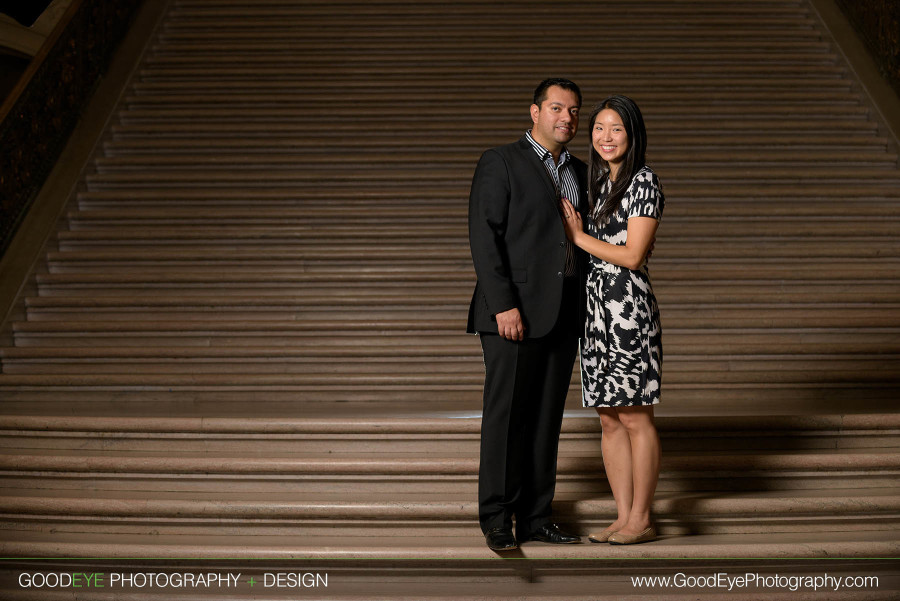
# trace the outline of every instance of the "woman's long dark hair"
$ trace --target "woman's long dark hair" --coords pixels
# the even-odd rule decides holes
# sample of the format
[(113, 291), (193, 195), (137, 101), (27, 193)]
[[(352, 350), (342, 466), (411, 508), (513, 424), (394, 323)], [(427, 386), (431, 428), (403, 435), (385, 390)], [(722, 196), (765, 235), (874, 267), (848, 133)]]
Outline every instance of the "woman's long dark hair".
[[(590, 157), (588, 173), (588, 193), (590, 210), (596, 222), (600, 224), (608, 220), (616, 210), (636, 173), (646, 165), (646, 129), (640, 110), (634, 101), (624, 95), (615, 95), (607, 98), (596, 107), (589, 118), (591, 140), (589, 152)], [(593, 147), (592, 134), (597, 116), (603, 109), (613, 109), (620, 117), (624, 125), (629, 145), (617, 177), (598, 212), (593, 212), (600, 199), (600, 192), (609, 173), (610, 166)]]

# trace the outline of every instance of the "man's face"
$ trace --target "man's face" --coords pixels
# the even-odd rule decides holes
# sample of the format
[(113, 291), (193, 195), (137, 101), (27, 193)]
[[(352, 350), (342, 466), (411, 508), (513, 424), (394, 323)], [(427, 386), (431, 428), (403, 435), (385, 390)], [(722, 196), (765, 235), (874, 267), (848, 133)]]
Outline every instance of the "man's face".
[(531, 108), (531, 114), (533, 121), (532, 137), (550, 151), (557, 150), (570, 141), (575, 135), (577, 131), (579, 110), (578, 98), (575, 93), (558, 86), (551, 86), (547, 91), (547, 96), (540, 106), (533, 104)]

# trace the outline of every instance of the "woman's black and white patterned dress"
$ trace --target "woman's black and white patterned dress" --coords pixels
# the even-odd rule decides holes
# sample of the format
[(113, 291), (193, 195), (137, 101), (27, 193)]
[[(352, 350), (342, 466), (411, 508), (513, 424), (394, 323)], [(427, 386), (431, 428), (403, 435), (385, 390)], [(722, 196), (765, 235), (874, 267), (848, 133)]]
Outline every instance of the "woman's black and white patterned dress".
[[(587, 407), (613, 407), (658, 404), (660, 397), (662, 351), (660, 319), (656, 298), (653, 293), (646, 263), (638, 270), (630, 270), (591, 256), (587, 284), (587, 315), (581, 353), (583, 404)], [(630, 217), (646, 216), (659, 220), (664, 207), (664, 198), (657, 176), (646, 165), (634, 177), (617, 210), (607, 222), (598, 227), (593, 219), (588, 219), (588, 232), (596, 238), (615, 245), (624, 245), (627, 237), (627, 222)], [(601, 190), (604, 198), (610, 186), (608, 179)]]

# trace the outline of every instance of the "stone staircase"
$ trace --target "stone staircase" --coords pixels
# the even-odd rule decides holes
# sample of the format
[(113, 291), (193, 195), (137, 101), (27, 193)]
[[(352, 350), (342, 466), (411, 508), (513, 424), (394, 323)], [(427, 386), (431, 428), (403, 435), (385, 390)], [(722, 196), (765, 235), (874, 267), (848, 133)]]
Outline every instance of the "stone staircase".
[[(900, 583), (892, 558), (900, 557), (900, 335), (900, 178), (897, 149), (810, 4), (801, 0), (608, 2), (615, 24), (591, 3), (334, 2), (171, 0), (50, 245), (28, 283), (0, 354), (0, 554), (18, 561), (0, 566), (0, 590), (15, 599), (69, 598), (69, 591), (23, 590), (9, 583), (23, 566), (46, 570), (49, 556), (62, 566), (151, 565), (167, 569), (225, 566), (246, 572), (297, 567), (329, 571), (335, 584), (322, 598), (617, 598), (640, 594), (625, 575), (720, 569), (878, 575), (882, 585), (829, 598), (892, 599)], [(655, 510), (663, 539), (636, 547), (524, 545), (519, 554), (531, 562), (501, 561), (485, 547), (477, 526), (475, 498), (482, 367), (479, 342), (462, 331), (474, 277), (466, 237), (466, 195), (481, 150), (515, 139), (527, 128), (530, 90), (547, 75), (567, 76), (582, 84), (587, 106), (616, 91), (635, 97), (648, 120), (650, 161), (664, 183), (668, 202), (651, 265), (665, 330), (666, 372), (659, 422), (665, 456)], [(576, 372), (563, 428), (556, 510), (558, 520), (585, 534), (611, 520), (615, 509), (601, 469), (599, 419), (581, 408)], [(659, 598), (699, 598), (672, 589), (655, 591)], [(585, 122), (572, 150), (586, 155)], [(197, 592), (178, 591), (178, 599), (209, 598)], [(143, 591), (172, 600), (172, 591)]]

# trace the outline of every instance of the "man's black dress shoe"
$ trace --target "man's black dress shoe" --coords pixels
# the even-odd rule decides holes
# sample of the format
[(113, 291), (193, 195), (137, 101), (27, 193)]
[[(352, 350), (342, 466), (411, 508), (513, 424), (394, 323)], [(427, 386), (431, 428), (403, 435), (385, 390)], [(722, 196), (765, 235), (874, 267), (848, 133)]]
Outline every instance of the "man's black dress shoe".
[(503, 551), (516, 549), (518, 545), (510, 527), (496, 527), (486, 532), (485, 535), (487, 546), (494, 551)]
[(529, 540), (535, 540), (547, 543), (558, 544), (570, 544), (581, 543), (581, 537), (563, 532), (559, 528), (556, 524), (551, 523), (540, 527), (528, 536), (520, 539), (520, 543)]

